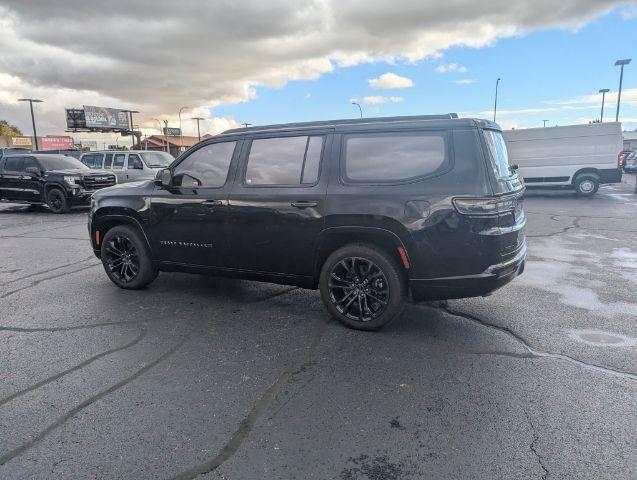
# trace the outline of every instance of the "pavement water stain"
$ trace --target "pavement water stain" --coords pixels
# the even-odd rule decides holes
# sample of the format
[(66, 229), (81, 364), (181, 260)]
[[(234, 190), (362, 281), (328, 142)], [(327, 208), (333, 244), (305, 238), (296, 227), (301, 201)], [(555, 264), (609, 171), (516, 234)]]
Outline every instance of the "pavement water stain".
[(621, 334), (617, 334), (596, 330), (572, 330), (569, 335), (573, 339), (580, 341), (593, 346), (610, 347), (629, 347), (637, 345), (637, 339), (632, 338)]

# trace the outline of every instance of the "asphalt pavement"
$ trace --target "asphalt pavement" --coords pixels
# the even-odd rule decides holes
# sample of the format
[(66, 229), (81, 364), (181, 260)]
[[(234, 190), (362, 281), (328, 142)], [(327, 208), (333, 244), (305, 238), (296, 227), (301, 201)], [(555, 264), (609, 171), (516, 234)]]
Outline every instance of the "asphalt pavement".
[(407, 306), (403, 316), (378, 333), (352, 331), (329, 319), (317, 292), (277, 285), (182, 274), (162, 274), (147, 290), (118, 290), (107, 278), (88, 243), (85, 210), (57, 216), (44, 209), (0, 203), (0, 479), (345, 479), (637, 479), (637, 199), (634, 176), (625, 176), (624, 184), (602, 187), (594, 198), (582, 199), (569, 192), (528, 191), (525, 201), (529, 254), (525, 274), (489, 297)]

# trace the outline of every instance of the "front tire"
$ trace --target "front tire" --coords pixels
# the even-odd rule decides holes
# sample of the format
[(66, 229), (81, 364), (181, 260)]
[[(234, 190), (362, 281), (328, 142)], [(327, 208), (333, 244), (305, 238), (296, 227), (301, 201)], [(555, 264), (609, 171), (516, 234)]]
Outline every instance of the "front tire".
[(323, 302), (332, 316), (348, 327), (361, 330), (377, 330), (401, 314), (404, 307), (406, 295), (406, 283), (403, 273), (395, 260), (382, 250), (372, 246), (361, 244), (352, 244), (341, 248), (332, 253), (325, 262), (322, 268), (319, 281), (319, 288)]
[(50, 209), (53, 213), (59, 214), (68, 213), (70, 210), (66, 197), (63, 191), (58, 188), (51, 188), (47, 194), (47, 204)]
[(122, 289), (141, 289), (151, 283), (158, 276), (158, 271), (153, 264), (148, 248), (138, 231), (128, 226), (120, 225), (108, 230), (102, 241), (101, 250), (101, 258), (106, 274), (113, 283)]
[(589, 174), (585, 174), (577, 177), (574, 183), (575, 189), (578, 195), (587, 197), (594, 195), (598, 191), (599, 187), (599, 179), (594, 175)]

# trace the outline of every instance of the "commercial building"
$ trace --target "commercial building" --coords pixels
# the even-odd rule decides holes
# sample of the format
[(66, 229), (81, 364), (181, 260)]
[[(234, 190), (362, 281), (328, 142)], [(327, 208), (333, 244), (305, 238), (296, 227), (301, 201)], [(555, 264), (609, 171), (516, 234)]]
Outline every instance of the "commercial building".
[(140, 144), (136, 144), (134, 149), (149, 150), (166, 151), (166, 145), (168, 144), (169, 153), (175, 157), (198, 142), (198, 137), (194, 136), (153, 135), (148, 137), (143, 138)]
[[(69, 136), (45, 136), (43, 137), (38, 137), (38, 146), (39, 150), (64, 150), (73, 148), (74, 144), (73, 138)], [(0, 147), (20, 147), (24, 148), (35, 149), (35, 145), (33, 141), (33, 137), (23, 136), (12, 137), (6, 136), (0, 136)]]

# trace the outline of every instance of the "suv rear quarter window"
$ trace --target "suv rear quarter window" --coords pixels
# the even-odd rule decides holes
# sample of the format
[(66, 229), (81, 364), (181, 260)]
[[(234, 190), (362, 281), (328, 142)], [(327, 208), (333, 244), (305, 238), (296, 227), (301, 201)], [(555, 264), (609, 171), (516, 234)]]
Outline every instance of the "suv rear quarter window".
[(343, 180), (355, 183), (392, 183), (408, 181), (438, 173), (448, 166), (449, 162), (447, 157), (446, 136), (445, 132), (401, 132), (399, 133), (376, 133), (348, 135), (344, 136), (342, 171)]

